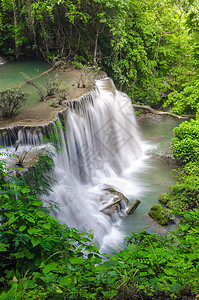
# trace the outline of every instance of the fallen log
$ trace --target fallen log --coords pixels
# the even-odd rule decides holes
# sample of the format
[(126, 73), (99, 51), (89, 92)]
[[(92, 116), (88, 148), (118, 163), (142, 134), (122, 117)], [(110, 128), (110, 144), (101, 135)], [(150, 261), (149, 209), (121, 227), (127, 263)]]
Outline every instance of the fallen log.
[(156, 115), (166, 115), (174, 117), (180, 119), (184, 119), (195, 118), (195, 116), (193, 115), (184, 115), (180, 116), (176, 114), (168, 112), (160, 111), (156, 110), (149, 106), (145, 105), (143, 105), (133, 104), (133, 107), (136, 108), (140, 109), (147, 110), (152, 113)]
[(107, 209), (122, 201), (124, 199), (119, 199), (114, 202), (101, 209), (100, 212), (102, 212)]
[(45, 75), (46, 74), (47, 74), (54, 70), (57, 65), (54, 65), (54, 66), (40, 74), (39, 75), (29, 79), (29, 78), (25, 81), (20, 84), (13, 87), (12, 88), (12, 89), (19, 88), (20, 88), (24, 85), (30, 83), (30, 81), (36, 80), (37, 79)]
[(140, 200), (136, 200), (127, 210), (124, 216), (130, 215), (131, 214), (135, 211), (141, 202)]

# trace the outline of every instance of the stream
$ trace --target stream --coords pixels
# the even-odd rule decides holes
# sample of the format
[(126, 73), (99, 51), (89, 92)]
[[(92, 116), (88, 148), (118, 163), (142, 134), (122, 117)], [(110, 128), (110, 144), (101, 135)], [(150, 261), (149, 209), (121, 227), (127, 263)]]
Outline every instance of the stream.
[[(63, 213), (57, 213), (57, 218), (68, 225), (81, 230), (94, 230), (96, 243), (100, 245), (102, 252), (113, 252), (122, 247), (124, 237), (142, 229), (152, 232), (164, 231), (164, 228), (156, 224), (147, 214), (151, 207), (158, 202), (158, 195), (168, 191), (170, 185), (175, 183), (175, 178), (170, 175), (172, 164), (157, 157), (157, 155), (171, 152), (168, 150), (173, 133), (173, 128), (178, 125), (179, 121), (169, 117), (150, 116), (139, 120), (139, 127), (137, 127), (135, 115), (128, 97), (116, 90), (110, 78), (97, 81), (97, 89), (91, 98), (84, 98), (80, 101), (68, 103), (69, 109), (65, 122), (68, 126), (66, 131), (61, 131), (62, 139), (66, 141), (63, 152), (55, 158), (55, 171), (54, 176), (57, 182), (50, 197), (59, 203)], [(106, 187), (112, 187), (121, 192), (130, 199), (130, 205), (137, 199), (141, 200), (141, 204), (133, 214), (127, 217), (121, 217), (120, 213), (111, 221), (109, 217), (103, 215), (99, 209), (101, 198)], [(31, 77), (35, 76), (49, 68), (49, 64), (31, 61), (26, 62), (8, 63), (0, 66), (0, 90), (11, 87), (24, 81), (20, 71)], [(38, 99), (36, 94), (32, 94), (27, 105), (37, 104)]]

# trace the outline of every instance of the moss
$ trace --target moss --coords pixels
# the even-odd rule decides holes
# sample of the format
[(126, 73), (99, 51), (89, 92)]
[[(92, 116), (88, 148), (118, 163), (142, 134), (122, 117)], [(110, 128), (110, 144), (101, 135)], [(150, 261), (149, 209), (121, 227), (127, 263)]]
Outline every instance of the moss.
[(165, 194), (161, 194), (158, 198), (158, 200), (162, 203), (166, 205), (169, 199), (167, 194), (163, 193)]
[(149, 212), (149, 216), (159, 223), (159, 224), (164, 226), (169, 224), (167, 223), (169, 223), (174, 221), (174, 217), (171, 212), (170, 210), (166, 209), (159, 205), (154, 205)]
[(123, 194), (116, 190), (112, 188), (106, 188), (105, 190), (110, 193), (118, 197), (115, 199), (115, 202), (118, 198), (119, 197), (120, 198), (125, 200), (127, 204), (128, 202), (129, 204), (129, 202), (128, 198), (123, 195)]

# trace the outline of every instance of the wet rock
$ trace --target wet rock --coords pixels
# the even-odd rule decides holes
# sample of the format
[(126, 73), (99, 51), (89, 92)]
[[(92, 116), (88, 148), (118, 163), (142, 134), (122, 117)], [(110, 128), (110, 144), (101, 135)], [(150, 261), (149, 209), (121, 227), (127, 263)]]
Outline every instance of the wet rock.
[(176, 165), (176, 161), (173, 157), (162, 154), (153, 154), (152, 156), (158, 161), (164, 165), (166, 165), (170, 166), (174, 168)]
[(154, 205), (149, 212), (149, 216), (159, 223), (159, 224), (164, 226), (169, 224), (175, 222), (175, 218), (171, 211), (162, 207), (163, 206), (158, 205)]
[(155, 142), (159, 142), (164, 139), (164, 136), (159, 134), (157, 134), (153, 136), (152, 135), (151, 140)]
[(108, 188), (104, 189), (105, 193), (102, 197), (101, 199), (101, 203), (103, 206), (103, 207), (100, 211), (109, 216), (109, 217), (113, 217), (113, 215), (117, 212), (121, 211), (123, 209), (129, 204), (129, 200), (121, 193), (112, 188)]

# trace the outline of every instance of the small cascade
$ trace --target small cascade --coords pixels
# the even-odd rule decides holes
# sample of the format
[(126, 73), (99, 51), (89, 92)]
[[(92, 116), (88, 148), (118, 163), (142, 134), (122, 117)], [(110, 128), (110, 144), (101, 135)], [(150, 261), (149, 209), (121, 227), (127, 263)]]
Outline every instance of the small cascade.
[[(126, 203), (122, 202), (120, 209), (111, 217), (103, 213), (103, 207), (107, 198), (107, 188), (112, 188), (122, 193), (126, 196), (130, 195), (136, 197), (136, 194), (139, 190), (139, 185), (128, 180), (128, 175), (136, 172), (143, 163), (144, 153), (144, 145), (141, 141), (139, 135), (136, 120), (131, 102), (127, 95), (116, 90), (111, 78), (105, 78), (96, 81), (96, 87), (92, 93), (66, 103), (66, 109), (58, 114), (56, 121), (38, 128), (20, 128), (16, 127), (9, 129), (8, 134), (1, 135), (1, 145), (8, 146), (13, 145), (22, 133), (22, 144), (26, 145), (41, 142), (43, 134), (49, 134), (58, 121), (63, 124), (62, 128), (56, 128), (57, 132), (61, 135), (61, 145), (62, 150), (55, 158), (55, 165), (54, 176), (56, 180), (53, 190), (48, 197), (59, 204), (60, 210), (56, 212), (56, 217), (69, 226), (85, 231), (94, 231), (94, 241), (104, 249), (108, 240), (115, 248), (124, 236), (120, 229), (121, 217), (126, 208)], [(113, 200), (114, 196), (111, 194), (107, 201), (107, 205)]]

